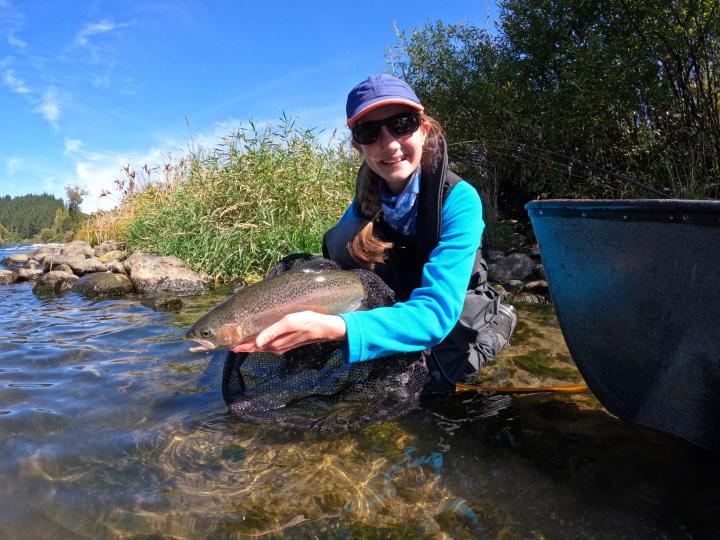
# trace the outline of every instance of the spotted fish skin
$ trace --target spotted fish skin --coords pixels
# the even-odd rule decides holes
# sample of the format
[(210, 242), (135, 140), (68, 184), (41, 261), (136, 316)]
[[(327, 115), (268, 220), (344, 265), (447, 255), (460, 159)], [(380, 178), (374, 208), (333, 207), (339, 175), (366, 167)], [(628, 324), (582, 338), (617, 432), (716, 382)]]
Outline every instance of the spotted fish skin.
[(297, 271), (285, 272), (243, 288), (214, 308), (195, 323), (186, 334), (186, 339), (195, 341), (200, 346), (189, 349), (193, 351), (203, 351), (230, 347), (252, 338), (265, 328), (278, 321), (287, 314), (308, 310), (320, 313), (335, 315), (356, 310), (362, 307), (365, 299), (365, 288), (355, 272), (339, 270), (321, 271)]

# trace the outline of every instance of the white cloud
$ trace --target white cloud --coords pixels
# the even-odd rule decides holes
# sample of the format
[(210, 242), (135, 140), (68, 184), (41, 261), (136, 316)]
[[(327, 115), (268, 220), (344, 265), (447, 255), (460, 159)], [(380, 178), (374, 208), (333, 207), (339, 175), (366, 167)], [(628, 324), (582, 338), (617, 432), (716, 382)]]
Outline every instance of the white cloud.
[(91, 36), (108, 32), (114, 30), (117, 25), (113, 22), (105, 19), (96, 23), (91, 23), (87, 25), (76, 35), (75, 42), (76, 45), (83, 46), (88, 44), (88, 38)]
[(7, 39), (8, 44), (14, 47), (19, 48), (23, 48), (27, 47), (27, 43), (24, 41), (16, 37), (13, 33), (9, 33)]
[(14, 92), (20, 94), (26, 94), (30, 93), (30, 89), (27, 86), (24, 81), (17, 77), (12, 69), (7, 69), (3, 75), (3, 79), (6, 85)]
[[(230, 119), (224, 122), (215, 124), (203, 132), (191, 134), (189, 142), (177, 142), (187, 140), (184, 134), (178, 140), (173, 134), (168, 134), (163, 142), (145, 151), (100, 151), (89, 148), (82, 141), (75, 139), (65, 139), (64, 147), (65, 153), (72, 165), (72, 173), (66, 175), (61, 179), (64, 186), (72, 184), (81, 186), (89, 191), (81, 206), (82, 210), (87, 213), (114, 208), (120, 202), (121, 196), (117, 189), (116, 180), (126, 180), (126, 174), (122, 169), (128, 165), (136, 174), (135, 179), (141, 186), (149, 180), (145, 167), (150, 171), (150, 182), (166, 180), (163, 169), (166, 164), (174, 165), (187, 153), (188, 145), (196, 150), (200, 148), (211, 149), (221, 145), (221, 138), (243, 127), (248, 127), (248, 123)], [(256, 121), (259, 130), (264, 130), (266, 121)], [(109, 196), (103, 194), (110, 191)]]
[[(125, 152), (102, 152), (86, 151), (80, 141), (71, 140), (69, 146), (75, 148), (75, 142), (79, 143), (71, 156), (75, 158), (73, 164), (74, 174), (64, 177), (64, 185), (75, 184), (83, 187), (89, 191), (81, 206), (84, 212), (88, 213), (100, 210), (109, 210), (115, 207), (120, 201), (121, 196), (116, 187), (116, 180), (126, 178), (123, 168), (127, 166), (136, 171), (136, 180), (141, 184), (147, 180), (147, 175), (142, 169), (147, 164), (151, 181), (160, 179), (162, 174), (157, 169), (172, 161), (167, 152), (158, 148), (152, 148), (145, 152), (131, 155)], [(66, 151), (68, 147), (68, 140), (66, 140)], [(102, 194), (110, 191), (110, 195)]]
[(98, 88), (104, 88), (108, 87), (110, 82), (110, 78), (108, 74), (102, 75), (93, 74), (90, 81), (92, 85)]
[(67, 157), (72, 154), (75, 154), (81, 151), (83, 144), (82, 140), (75, 139), (65, 138), (64, 143), (64, 153)]
[(8, 175), (12, 176), (19, 170), (23, 167), (24, 163), (24, 159), (20, 157), (12, 156), (6, 159), (6, 170)]
[(45, 92), (41, 101), (34, 109), (34, 111), (39, 113), (49, 122), (54, 125), (60, 117), (60, 107), (58, 99), (57, 92), (54, 88), (48, 88)]

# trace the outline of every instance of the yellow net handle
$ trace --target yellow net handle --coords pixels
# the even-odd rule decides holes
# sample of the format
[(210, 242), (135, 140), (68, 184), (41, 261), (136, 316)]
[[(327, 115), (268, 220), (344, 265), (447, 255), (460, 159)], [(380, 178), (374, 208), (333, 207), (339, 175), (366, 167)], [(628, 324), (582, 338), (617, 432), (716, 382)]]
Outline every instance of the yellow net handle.
[(587, 385), (563, 386), (531, 387), (491, 387), (458, 383), (455, 386), (455, 393), (466, 392), (483, 392), (503, 394), (526, 394), (550, 392), (561, 393), (580, 393), (588, 390)]

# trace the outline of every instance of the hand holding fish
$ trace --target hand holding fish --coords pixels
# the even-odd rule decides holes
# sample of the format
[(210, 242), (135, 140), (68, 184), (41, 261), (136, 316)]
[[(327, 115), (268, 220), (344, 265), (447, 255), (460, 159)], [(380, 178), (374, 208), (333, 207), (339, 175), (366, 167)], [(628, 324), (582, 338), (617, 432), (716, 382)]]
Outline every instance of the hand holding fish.
[(346, 336), (346, 326), (344, 321), (341, 317), (334, 315), (328, 315), (311, 311), (303, 311), (286, 315), (277, 322), (262, 330), (253, 340), (245, 341), (231, 348), (235, 353), (248, 352), (269, 352), (277, 355), (281, 355), (294, 348), (311, 343), (323, 341), (334, 341), (343, 340)]

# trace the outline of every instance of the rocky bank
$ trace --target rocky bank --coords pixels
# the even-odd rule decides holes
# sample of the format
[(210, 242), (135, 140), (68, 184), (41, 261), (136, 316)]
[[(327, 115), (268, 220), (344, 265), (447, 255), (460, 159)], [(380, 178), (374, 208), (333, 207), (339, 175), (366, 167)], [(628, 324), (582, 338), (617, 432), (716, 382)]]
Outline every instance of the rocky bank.
[[(59, 246), (44, 246), (27, 253), (10, 256), (1, 261), (8, 269), (0, 269), (0, 286), (22, 281), (35, 281), (33, 291), (38, 294), (58, 294), (70, 291), (80, 292), (89, 296), (108, 295), (116, 296), (131, 292), (141, 293), (145, 302), (156, 308), (173, 308), (181, 304), (181, 297), (197, 294), (207, 289), (209, 282), (208, 278), (191, 270), (183, 261), (175, 257), (161, 256), (136, 251), (129, 255), (118, 242), (108, 241), (94, 248), (84, 241), (75, 241)], [(509, 302), (549, 303), (548, 287), (538, 247), (522, 252), (507, 253), (495, 250), (488, 251), (485, 258), (488, 264), (488, 280)]]
[(130, 255), (116, 242), (108, 241), (94, 248), (84, 241), (75, 241), (59, 246), (44, 246), (28, 253), (9, 256), (1, 261), (8, 269), (0, 269), (0, 285), (24, 281), (35, 281), (33, 291), (37, 294), (58, 294), (70, 291), (80, 292), (89, 296), (108, 295), (114, 296), (132, 292), (141, 293), (148, 303), (159, 306), (176, 304), (180, 297), (196, 294), (206, 289), (208, 285), (207, 277), (193, 271), (182, 261), (175, 257), (165, 257), (136, 251)]

